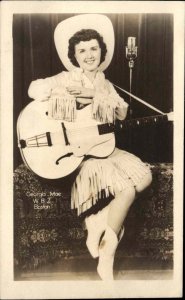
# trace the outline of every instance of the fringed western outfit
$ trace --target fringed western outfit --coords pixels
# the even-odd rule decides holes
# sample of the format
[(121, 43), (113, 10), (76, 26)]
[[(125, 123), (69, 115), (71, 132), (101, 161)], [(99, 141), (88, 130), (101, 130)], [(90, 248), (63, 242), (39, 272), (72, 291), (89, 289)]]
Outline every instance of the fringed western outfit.
[[(137, 185), (141, 183), (150, 172), (150, 168), (148, 164), (143, 163), (138, 157), (125, 151), (115, 148), (114, 152), (106, 158), (91, 158), (84, 160), (79, 168), (72, 187), (71, 196), (71, 209), (77, 209), (78, 215), (80, 215), (87, 211), (96, 204), (101, 201), (102, 195), (105, 197), (114, 196), (115, 191), (122, 191), (130, 187), (135, 187), (137, 190)], [(49, 78), (36, 80), (31, 83), (29, 90), (29, 96), (37, 100), (43, 100), (45, 96), (51, 92), (49, 113), (51, 117), (68, 121), (75, 122), (77, 111), (76, 100), (74, 96), (70, 96), (66, 91), (66, 87), (70, 86), (90, 88), (95, 90), (95, 95), (89, 107), (87, 118), (92, 118), (103, 123), (111, 123), (115, 121), (116, 115), (115, 111), (118, 106), (126, 110), (128, 105), (118, 94), (111, 83), (105, 77), (103, 72), (98, 71), (93, 83), (88, 79), (80, 68), (76, 68), (72, 71), (68, 72), (63, 72), (55, 76)]]

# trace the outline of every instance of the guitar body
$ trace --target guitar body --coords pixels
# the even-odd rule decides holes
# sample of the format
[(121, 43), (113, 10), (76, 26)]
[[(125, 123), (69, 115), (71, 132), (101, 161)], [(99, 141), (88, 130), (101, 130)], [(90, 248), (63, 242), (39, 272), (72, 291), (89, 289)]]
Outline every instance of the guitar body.
[(24, 163), (35, 173), (43, 178), (52, 179), (56, 179), (64, 177), (73, 172), (81, 163), (86, 155), (89, 155), (97, 157), (105, 157), (109, 155), (114, 151), (115, 145), (115, 140), (114, 133), (99, 134), (98, 127), (99, 123), (97, 121), (90, 118), (91, 110), (91, 104), (82, 109), (77, 111), (77, 117), (74, 122), (66, 122), (66, 121), (50, 119), (47, 114), (48, 110), (48, 101), (42, 102), (33, 101), (23, 109), (19, 116), (17, 124), (17, 128), (18, 142)]

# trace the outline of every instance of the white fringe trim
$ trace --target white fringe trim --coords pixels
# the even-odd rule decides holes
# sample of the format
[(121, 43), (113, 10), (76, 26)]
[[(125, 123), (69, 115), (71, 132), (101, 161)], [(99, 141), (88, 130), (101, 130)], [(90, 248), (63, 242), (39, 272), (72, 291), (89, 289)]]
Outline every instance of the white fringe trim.
[(107, 95), (105, 96), (104, 94), (98, 93), (97, 93), (93, 99), (92, 102), (92, 118), (96, 119), (98, 121), (105, 123), (115, 123), (116, 117), (116, 110), (117, 108), (121, 108), (125, 109), (125, 102), (119, 97), (115, 97)]
[(146, 174), (150, 172), (150, 167), (142, 162), (139, 158), (125, 151), (120, 150), (118, 154), (114, 156), (110, 157), (106, 159), (90, 159), (84, 162), (78, 175), (74, 183), (72, 188), (71, 199), (71, 207), (72, 209), (76, 208), (79, 215), (91, 207), (95, 204), (101, 199), (102, 191), (104, 191), (107, 198), (111, 195), (115, 196), (115, 191), (122, 191), (130, 186), (135, 187), (139, 184), (146, 175)]
[(146, 164), (142, 162), (139, 158), (132, 154), (125, 151), (121, 151), (117, 156), (110, 157), (111, 160), (113, 164), (120, 172), (124, 172), (127, 177), (132, 181), (134, 186), (137, 186), (145, 176), (146, 174), (150, 173), (150, 168), (149, 164)]
[(74, 122), (76, 118), (76, 99), (74, 96), (70, 96), (66, 95), (68, 96), (56, 97), (51, 97), (49, 100), (48, 116), (53, 119), (60, 120), (68, 121), (70, 122)]
[(115, 110), (117, 105), (116, 106), (117, 102), (114, 98), (107, 96), (106, 97), (102, 94), (99, 95), (95, 95), (95, 96), (92, 101), (92, 118), (96, 119), (98, 121), (105, 123), (114, 123), (116, 118)]

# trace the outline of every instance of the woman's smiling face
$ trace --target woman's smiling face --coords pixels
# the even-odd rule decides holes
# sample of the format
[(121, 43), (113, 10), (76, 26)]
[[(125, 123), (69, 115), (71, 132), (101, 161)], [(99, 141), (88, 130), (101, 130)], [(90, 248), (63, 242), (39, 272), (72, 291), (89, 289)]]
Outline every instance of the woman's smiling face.
[(85, 71), (90, 71), (88, 72), (94, 71), (97, 69), (100, 63), (101, 55), (101, 49), (97, 40), (96, 39), (92, 39), (88, 41), (82, 41), (76, 45), (75, 46), (75, 57), (80, 67), (81, 68)]

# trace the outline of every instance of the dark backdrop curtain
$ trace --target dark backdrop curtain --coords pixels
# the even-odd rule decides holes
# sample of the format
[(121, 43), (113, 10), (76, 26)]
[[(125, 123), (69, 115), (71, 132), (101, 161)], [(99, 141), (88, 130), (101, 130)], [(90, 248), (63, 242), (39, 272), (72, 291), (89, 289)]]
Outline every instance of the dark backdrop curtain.
[[(135, 36), (138, 48), (138, 56), (136, 60), (133, 72), (132, 93), (161, 110), (165, 112), (173, 111), (173, 16), (169, 14), (106, 14), (112, 21), (115, 33), (115, 47), (114, 56), (110, 66), (105, 72), (106, 77), (115, 84), (129, 91), (129, 71), (128, 62), (125, 56), (125, 48), (128, 36)], [(13, 18), (13, 36), (14, 104), (14, 164), (15, 168), (22, 161), (17, 147), (16, 126), (18, 116), (20, 112), (31, 100), (28, 96), (27, 91), (31, 81), (39, 78), (43, 78), (57, 74), (65, 69), (58, 56), (55, 48), (53, 36), (54, 30), (57, 24), (61, 21), (75, 14), (15, 14)], [(153, 125), (149, 125), (142, 128), (126, 130), (117, 135), (117, 145), (139, 156), (144, 160), (150, 162), (168, 162), (172, 161), (173, 155), (173, 131), (172, 124), (168, 122), (163, 124)], [(142, 117), (156, 114), (155, 112), (132, 99), (133, 118), (138, 117)], [(123, 98), (129, 103), (129, 97), (122, 92), (118, 91)]]

